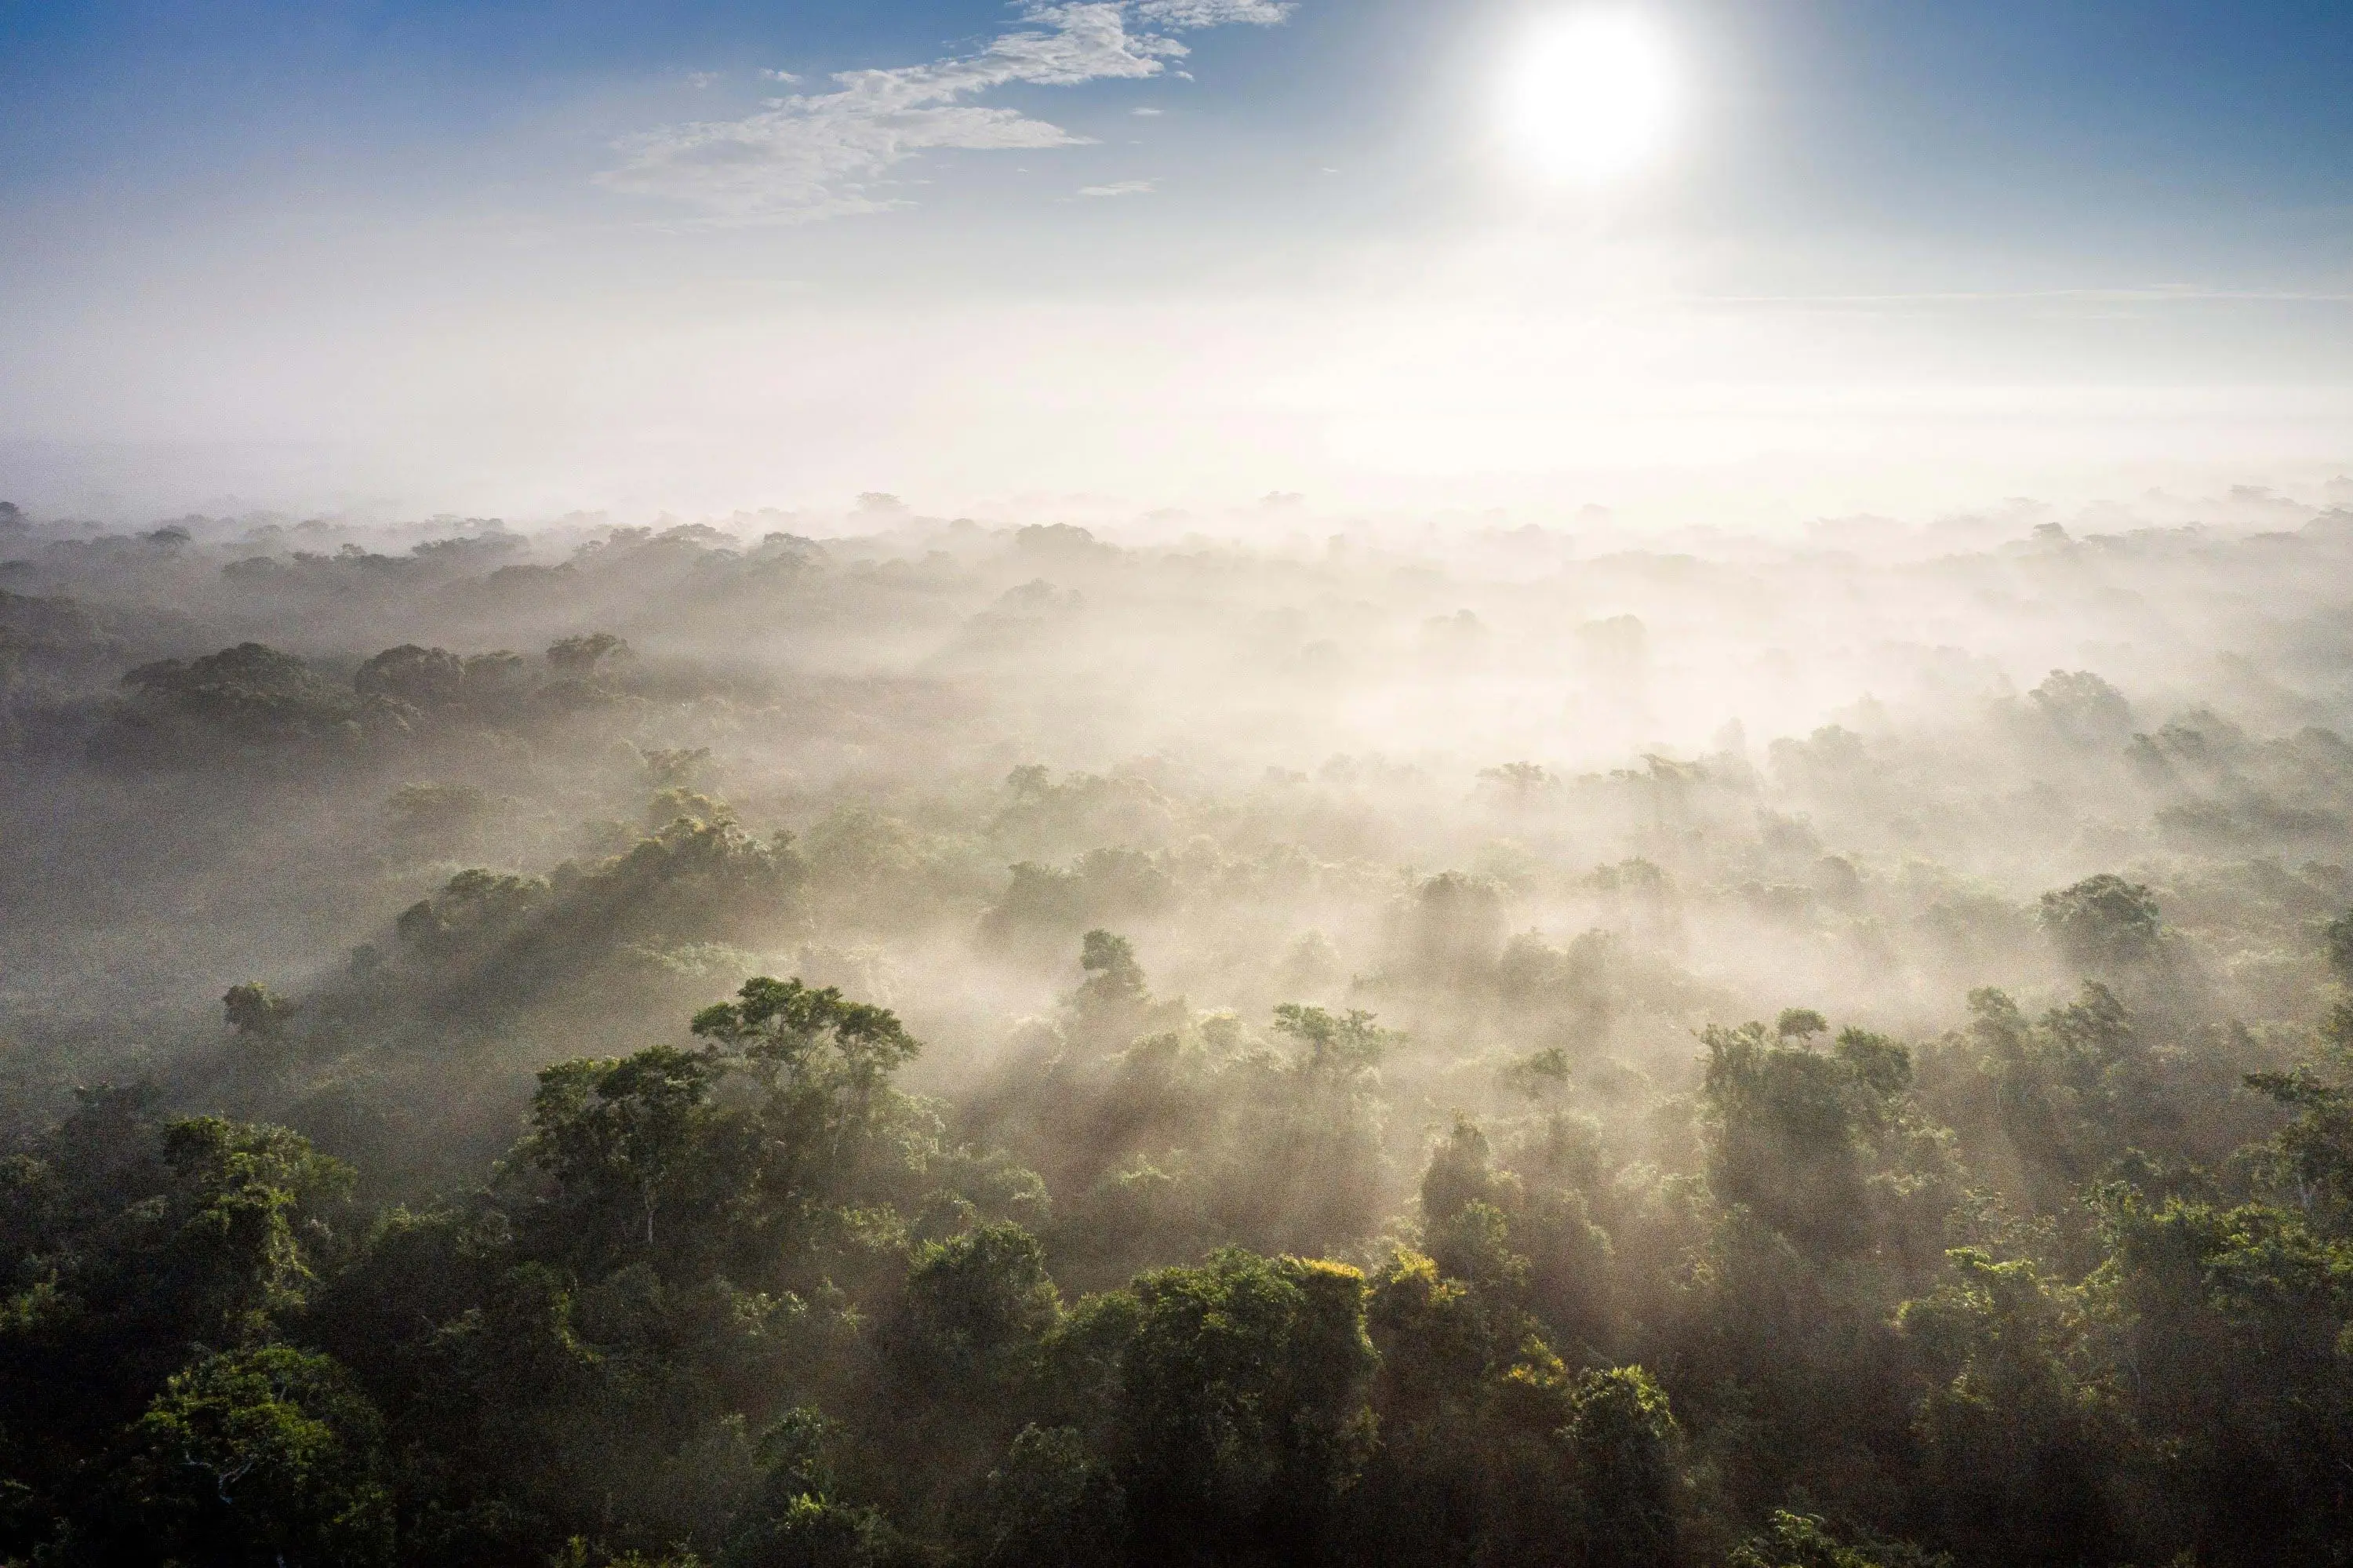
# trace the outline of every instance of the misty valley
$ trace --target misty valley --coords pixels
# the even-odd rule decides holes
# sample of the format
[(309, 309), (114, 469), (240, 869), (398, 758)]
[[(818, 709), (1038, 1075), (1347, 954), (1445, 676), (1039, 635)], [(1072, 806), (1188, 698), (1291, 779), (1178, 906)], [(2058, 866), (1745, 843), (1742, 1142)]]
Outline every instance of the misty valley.
[(2259, 492), (2061, 512), (2027, 502), (1921, 525), (1863, 518), (1788, 535), (1321, 519), (1276, 496), (1240, 531), (927, 517), (879, 494), (850, 514), (374, 522), (198, 515), (129, 527), (0, 509), (0, 1563), (554, 1564), (567, 1568), (1341, 1563), (1774, 1568), (2330, 1563), (2353, 1552), (2353, 496)]

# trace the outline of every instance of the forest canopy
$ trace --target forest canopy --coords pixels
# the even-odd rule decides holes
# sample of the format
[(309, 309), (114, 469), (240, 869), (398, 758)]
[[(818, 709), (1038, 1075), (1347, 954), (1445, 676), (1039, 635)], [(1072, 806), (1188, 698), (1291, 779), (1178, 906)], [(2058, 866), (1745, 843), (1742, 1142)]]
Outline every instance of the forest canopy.
[(2353, 514), (2243, 495), (2202, 521), (2014, 508), (1922, 529), (1641, 540), (1522, 526), (1145, 545), (1082, 529), (878, 513), (860, 534), (776, 513), (655, 526), (192, 517), (131, 530), (8, 511), (0, 585), (0, 1563), (563, 1564), (565, 1568), (1342, 1563), (1788, 1568), (2353, 1563)]

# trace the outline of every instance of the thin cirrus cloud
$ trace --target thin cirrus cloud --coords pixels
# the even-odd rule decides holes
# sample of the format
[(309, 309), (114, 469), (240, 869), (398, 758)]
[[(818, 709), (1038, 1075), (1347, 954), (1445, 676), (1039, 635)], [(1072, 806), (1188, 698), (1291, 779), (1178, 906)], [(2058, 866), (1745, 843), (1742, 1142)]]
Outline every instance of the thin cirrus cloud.
[(1146, 0), (1135, 8), (1137, 16), (1147, 23), (1181, 28), (1203, 28), (1236, 23), (1266, 26), (1281, 24), (1296, 8), (1293, 0)]
[[(1032, 5), (1023, 13), (1023, 26), (998, 36), (976, 53), (907, 67), (837, 72), (834, 91), (770, 100), (759, 112), (737, 120), (691, 122), (658, 128), (618, 143), (625, 159), (597, 178), (614, 191), (684, 202), (722, 223), (801, 222), (877, 212), (909, 205), (891, 177), (893, 169), (928, 150), (1039, 150), (1082, 144), (1092, 140), (1012, 109), (972, 101), (993, 90), (1013, 85), (1067, 86), (1104, 79), (1156, 78), (1189, 51), (1168, 33), (1238, 24), (1271, 26), (1285, 20), (1293, 5), (1267, 0), (1085, 0), (1082, 3)], [(1150, 181), (1086, 188), (1087, 195), (1138, 195)]]
[(1149, 194), (1156, 190), (1157, 183), (1156, 179), (1134, 179), (1081, 187), (1075, 194), (1082, 198), (1108, 198)]

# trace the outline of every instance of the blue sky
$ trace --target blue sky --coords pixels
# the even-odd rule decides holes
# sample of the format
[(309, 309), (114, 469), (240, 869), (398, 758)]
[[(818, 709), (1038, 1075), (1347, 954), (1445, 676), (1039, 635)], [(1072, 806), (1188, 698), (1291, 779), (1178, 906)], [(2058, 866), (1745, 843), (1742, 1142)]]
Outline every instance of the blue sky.
[(1540, 188), (1494, 138), (1494, 84), (1532, 29), (1575, 5), (1152, 0), (1088, 5), (0, 4), (0, 482), (163, 495), (173, 482), (160, 456), (125, 491), (121, 452), (176, 453), (195, 484), (303, 502), (762, 504), (884, 487), (960, 505), (1029, 489), (1198, 501), (1255, 488), (1559, 501), (1658, 488), (1662, 472), (1850, 474), (1842, 497), (1920, 496), (2054, 473), (2067, 444), (2105, 480), (2139, 463), (2327, 467), (2353, 366), (2353, 5), (1672, 0), (1627, 4), (1671, 44), (1683, 89), (1671, 150), (1607, 193)]

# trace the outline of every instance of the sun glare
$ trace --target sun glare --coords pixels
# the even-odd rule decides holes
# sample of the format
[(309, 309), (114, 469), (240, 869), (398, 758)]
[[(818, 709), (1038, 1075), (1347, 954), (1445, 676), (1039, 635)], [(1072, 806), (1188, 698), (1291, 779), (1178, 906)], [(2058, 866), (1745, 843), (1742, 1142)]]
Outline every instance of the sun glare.
[(1668, 141), (1679, 99), (1677, 75), (1668, 41), (1648, 18), (1632, 11), (1596, 8), (1554, 16), (1522, 37), (1507, 63), (1500, 105), (1500, 129), (1517, 156), (1546, 177), (1582, 184), (1604, 185), (1630, 175), (1653, 159)]

